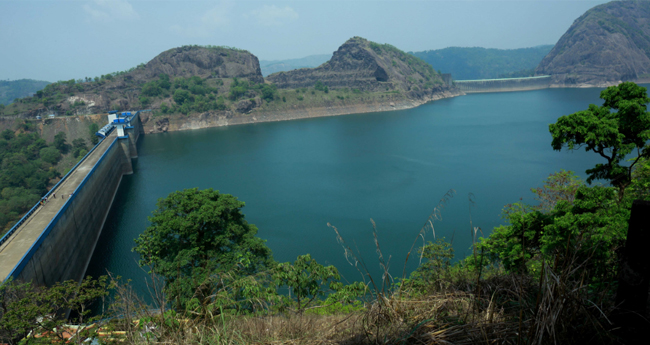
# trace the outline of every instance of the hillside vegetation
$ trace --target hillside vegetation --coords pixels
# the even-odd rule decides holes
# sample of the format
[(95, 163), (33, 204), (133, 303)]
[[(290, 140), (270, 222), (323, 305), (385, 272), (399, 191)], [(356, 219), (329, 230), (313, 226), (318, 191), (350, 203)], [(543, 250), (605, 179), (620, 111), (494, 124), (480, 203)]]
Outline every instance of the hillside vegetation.
[(553, 45), (542, 45), (537, 47), (506, 50), (500, 49), (473, 47), (451, 47), (442, 49), (408, 53), (425, 61), (444, 73), (451, 73), (453, 78), (457, 80), (489, 79), (507, 77), (524, 77), (533, 75), (536, 67), (551, 49)]
[(19, 79), (21, 80), (7, 81), (0, 81), (0, 105), (7, 105), (14, 101), (14, 99), (21, 98), (29, 96), (43, 88), (50, 83), (46, 81), (41, 81), (29, 79)]

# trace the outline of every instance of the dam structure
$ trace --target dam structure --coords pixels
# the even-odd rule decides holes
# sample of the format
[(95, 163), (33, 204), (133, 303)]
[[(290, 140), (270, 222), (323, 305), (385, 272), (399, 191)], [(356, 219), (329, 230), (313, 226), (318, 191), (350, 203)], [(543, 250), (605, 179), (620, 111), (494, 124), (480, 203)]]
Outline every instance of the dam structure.
[(96, 134), (102, 138), (78, 164), (67, 174), (6, 234), (0, 240), (0, 284), (10, 278), (19, 281), (30, 282), (37, 286), (50, 286), (57, 282), (69, 280), (82, 281), (123, 175), (133, 174), (132, 158), (137, 158), (136, 144), (140, 135), (144, 133), (138, 112), (133, 115), (125, 112), (120, 114), (114, 111), (109, 116), (109, 123)]
[(551, 75), (546, 75), (544, 76), (540, 76), (520, 78), (480, 79), (482, 80), (454, 80), (453, 83), (462, 91), (466, 93), (504, 92), (535, 90), (549, 88), (551, 83)]

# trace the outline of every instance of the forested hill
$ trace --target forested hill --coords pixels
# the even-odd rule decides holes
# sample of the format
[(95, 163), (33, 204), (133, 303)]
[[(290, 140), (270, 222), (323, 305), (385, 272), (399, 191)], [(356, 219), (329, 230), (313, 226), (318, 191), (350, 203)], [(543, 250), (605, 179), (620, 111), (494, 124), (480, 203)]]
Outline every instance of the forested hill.
[(650, 1), (614, 1), (590, 9), (574, 22), (536, 69), (536, 74), (553, 74), (553, 83), (558, 86), (606, 86), (616, 84), (622, 81), (632, 81), (650, 77)]
[(444, 73), (451, 73), (454, 80), (487, 79), (505, 77), (523, 77), (533, 75), (534, 70), (537, 66), (553, 47), (553, 45), (542, 45), (537, 47), (514, 49), (509, 50), (474, 47), (452, 47), (441, 49), (409, 53), (425, 61)]
[(323, 54), (319, 55), (312, 55), (302, 58), (283, 60), (275, 60), (271, 61), (265, 60), (260, 60), (260, 66), (263, 76), (265, 77), (273, 73), (292, 70), (302, 68), (314, 68), (328, 61), (333, 56), (330, 54)]
[(21, 80), (7, 81), (0, 81), (0, 104), (5, 105), (10, 104), (14, 99), (29, 96), (44, 88), (50, 82), (28, 79), (19, 79)]

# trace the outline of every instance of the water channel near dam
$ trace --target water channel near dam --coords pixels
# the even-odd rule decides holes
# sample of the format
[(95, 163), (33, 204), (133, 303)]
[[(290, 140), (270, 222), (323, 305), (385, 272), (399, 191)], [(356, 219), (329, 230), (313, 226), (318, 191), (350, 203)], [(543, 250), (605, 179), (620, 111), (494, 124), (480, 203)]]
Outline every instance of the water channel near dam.
[[(447, 191), (454, 188), (456, 194), (441, 212), (442, 220), (434, 223), (437, 237), (452, 238), (457, 257), (468, 255), (471, 242), (469, 193), (473, 193), (475, 204), (471, 209), (472, 223), (488, 235), (493, 227), (503, 224), (500, 214), (504, 205), (523, 198), (523, 202), (536, 203), (529, 188), (538, 187), (549, 174), (561, 169), (574, 170), (584, 177), (586, 169), (601, 161), (594, 152), (553, 152), (548, 125), (560, 116), (586, 109), (590, 103), (603, 104), (598, 97), (601, 89), (550, 89), (522, 92), (475, 94), (437, 101), (409, 110), (243, 125), (141, 136), (133, 175), (124, 176), (87, 272), (95, 276), (108, 271), (132, 280), (138, 290), (144, 293), (146, 272), (138, 266), (133, 240), (148, 226), (147, 218), (155, 208), (156, 200), (183, 188), (212, 188), (235, 195), (247, 204), (243, 210), (248, 221), (259, 228), (258, 236), (266, 240), (277, 261), (293, 261), (299, 255), (309, 253), (321, 263), (335, 265), (347, 280), (360, 280), (361, 276), (345, 259), (344, 252), (328, 222), (336, 226), (348, 244), (356, 248), (375, 277), (380, 275), (370, 219), (376, 221), (379, 241), (385, 259), (390, 256), (391, 273), (400, 277), (406, 254), (430, 213)], [(418, 262), (412, 258), (408, 267), (411, 271)], [(434, 240), (429, 232), (425, 240)]]

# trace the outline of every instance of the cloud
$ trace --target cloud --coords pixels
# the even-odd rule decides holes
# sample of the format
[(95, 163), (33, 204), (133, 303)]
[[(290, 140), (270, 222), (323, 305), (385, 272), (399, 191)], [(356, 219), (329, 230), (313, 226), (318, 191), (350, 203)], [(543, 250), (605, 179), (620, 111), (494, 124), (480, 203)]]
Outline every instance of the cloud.
[(265, 5), (251, 12), (252, 16), (257, 19), (260, 24), (266, 26), (279, 26), (286, 22), (291, 21), (298, 19), (298, 14), (295, 10), (288, 6), (281, 8), (274, 5)]
[(94, 21), (128, 20), (139, 19), (139, 14), (134, 10), (132, 5), (127, 0), (93, 0), (83, 6), (84, 11), (89, 15), (89, 20)]
[(191, 26), (182, 26), (177, 24), (171, 26), (172, 31), (188, 37), (207, 37), (213, 32), (218, 29), (227, 29), (230, 25), (231, 10), (233, 6), (230, 1), (223, 1), (203, 14), (197, 22), (197, 25)]

